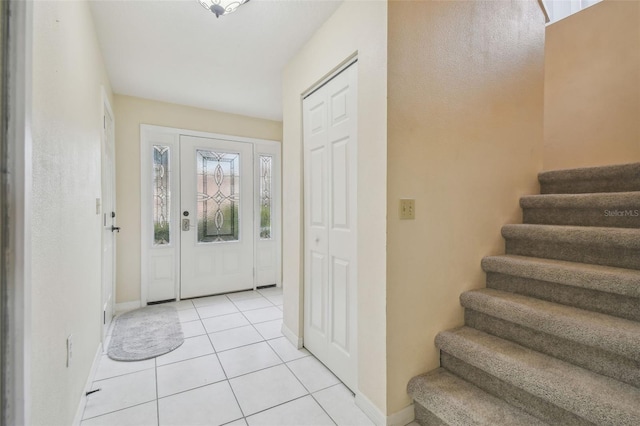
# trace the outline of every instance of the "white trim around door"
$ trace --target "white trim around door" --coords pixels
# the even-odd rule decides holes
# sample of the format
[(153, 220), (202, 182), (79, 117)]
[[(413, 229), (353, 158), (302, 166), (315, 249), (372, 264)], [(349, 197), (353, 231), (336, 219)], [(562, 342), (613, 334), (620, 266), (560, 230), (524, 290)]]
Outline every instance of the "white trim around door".
[(0, 426), (30, 424), (31, 394), (30, 366), (31, 362), (31, 246), (30, 217), (32, 192), (31, 129), (31, 114), (33, 3), (25, 1), (2, 2), (0, 17), (3, 21), (1, 42), (2, 68), (2, 96), (4, 100), (1, 113), (2, 132), (0, 136), (2, 164), (0, 213), (1, 239), (0, 291), (2, 304), (0, 311), (2, 315), (0, 331), (1, 369), (0, 397), (2, 404), (0, 411)]
[(116, 232), (120, 231), (116, 226), (116, 192), (115, 137), (115, 117), (104, 87), (101, 87), (103, 127), (101, 138), (101, 206), (100, 210), (101, 220), (102, 253), (101, 258), (102, 270), (101, 279), (102, 283), (101, 288), (101, 322), (102, 330), (101, 337), (103, 346), (105, 344), (106, 336), (114, 314), (115, 297), (116, 257)]
[[(185, 141), (200, 138), (227, 144), (251, 147), (249, 151), (243, 150), (251, 158), (249, 163), (252, 170), (249, 187), (254, 197), (248, 205), (252, 205), (253, 215), (249, 220), (252, 231), (253, 247), (249, 254), (254, 257), (253, 288), (272, 284), (281, 285), (281, 219), (280, 187), (281, 165), (280, 159), (281, 143), (276, 141), (227, 135), (142, 124), (140, 128), (141, 172), (141, 290), (140, 304), (145, 307), (148, 303), (181, 298), (181, 259), (181, 241), (189, 233), (181, 231), (182, 226), (192, 227), (196, 225), (195, 213), (182, 208), (181, 171), (184, 160), (181, 156), (187, 155), (181, 147), (181, 139)], [(154, 226), (154, 209), (161, 209), (164, 217), (163, 224)], [(154, 176), (157, 182), (158, 175), (162, 181), (156, 184), (165, 194), (164, 198), (157, 198), (158, 188), (154, 188)], [(261, 220), (268, 213), (270, 227), (265, 227)], [(183, 225), (183, 211), (189, 211), (189, 220)], [(261, 158), (264, 162), (261, 170)], [(268, 163), (269, 171), (264, 167)], [(259, 191), (266, 191), (262, 196)]]

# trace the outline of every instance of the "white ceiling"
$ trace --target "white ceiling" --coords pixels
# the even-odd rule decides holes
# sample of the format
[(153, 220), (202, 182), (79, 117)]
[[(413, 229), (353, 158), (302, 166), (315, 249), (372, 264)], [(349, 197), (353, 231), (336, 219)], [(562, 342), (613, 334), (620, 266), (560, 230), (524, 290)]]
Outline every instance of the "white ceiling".
[(112, 87), (115, 93), (274, 120), (282, 120), (282, 95), (281, 72), (287, 62), (339, 6), (342, 0), (252, 0), (231, 14), (217, 18), (201, 6), (197, 0), (176, 0), (172, 1), (142, 0), (134, 1), (92, 0), (91, 5), (99, 40)]

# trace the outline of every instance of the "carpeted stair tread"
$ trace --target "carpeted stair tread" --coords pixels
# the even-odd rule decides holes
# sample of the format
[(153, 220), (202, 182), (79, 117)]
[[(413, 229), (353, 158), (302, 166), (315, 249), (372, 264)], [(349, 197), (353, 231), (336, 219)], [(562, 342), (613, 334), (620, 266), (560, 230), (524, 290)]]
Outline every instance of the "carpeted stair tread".
[(505, 225), (502, 229), (502, 234), (505, 239), (505, 248), (507, 254), (553, 259), (634, 269), (640, 269), (640, 229), (604, 227), (569, 226), (549, 225), (517, 224), (519, 225)]
[(541, 188), (541, 193), (545, 194), (554, 193), (579, 193), (602, 192), (613, 192), (636, 191), (640, 190), (640, 163), (632, 163), (619, 165), (559, 170), (550, 171), (539, 173), (538, 178)]
[(461, 293), (460, 300), (463, 307), (498, 318), (551, 335), (589, 346), (594, 347), (635, 360), (640, 362), (640, 323), (616, 317), (584, 310), (538, 299), (492, 289), (480, 289)]
[(436, 345), (440, 350), (490, 374), (501, 380), (596, 424), (613, 424), (621, 426), (640, 424), (640, 389), (597, 374), (576, 366), (542, 354), (505, 340), (467, 327), (439, 333), (436, 339)]
[(640, 191), (636, 192), (574, 194), (556, 194), (524, 196), (520, 200), (520, 204), (523, 210), (523, 223), (532, 224), (544, 224), (555, 225), (640, 228)]
[(520, 198), (520, 207), (530, 209), (585, 209), (598, 208), (611, 210), (616, 208), (620, 209), (629, 208), (637, 209), (640, 208), (640, 190), (633, 192), (601, 192), (582, 194), (554, 194), (526, 195)]
[(640, 249), (640, 230), (636, 229), (627, 229), (600, 227), (593, 227), (571, 226), (518, 224), (510, 224), (502, 226), (502, 234), (505, 239), (523, 239), (559, 243), (565, 243), (581, 245), (589, 245), (593, 244), (610, 247), (618, 247), (628, 249)]
[(481, 260), (488, 288), (464, 292), (459, 299), (465, 310), (465, 326), (437, 334), (435, 344), (440, 351), (441, 368), (410, 380), (408, 391), (416, 401), (416, 420), (425, 425), (528, 424), (528, 420), (508, 418), (505, 413), (529, 416), (538, 424), (635, 426), (640, 424), (640, 167), (639, 163), (549, 171), (538, 174), (541, 195), (524, 196), (520, 200), (524, 223), (505, 225), (502, 229), (506, 255), (490, 256)]
[[(530, 327), (505, 320), (492, 315), (466, 308), (464, 315), (466, 326), (512, 342), (541, 353), (562, 360), (591, 371), (640, 388), (640, 362), (598, 347), (588, 345), (539, 331), (534, 326)], [(468, 377), (458, 374), (466, 380), (472, 381)], [(443, 362), (442, 367), (448, 368)]]
[(523, 208), (540, 209), (588, 209), (594, 208), (607, 209), (640, 209), (640, 191), (635, 192), (601, 193), (567, 194), (553, 194), (531, 195), (524, 196), (520, 198), (520, 206)]
[(446, 424), (455, 425), (484, 425), (488, 426), (511, 425), (544, 425), (547, 424), (498, 398), (489, 394), (472, 384), (448, 372), (442, 367), (426, 374), (414, 377), (408, 384), (408, 392), (414, 400), (435, 415)]
[(640, 298), (640, 272), (636, 270), (558, 260), (512, 255), (486, 256), (482, 261), (482, 267), (485, 272), (492, 272), (566, 285), (585, 288), (637, 298)]

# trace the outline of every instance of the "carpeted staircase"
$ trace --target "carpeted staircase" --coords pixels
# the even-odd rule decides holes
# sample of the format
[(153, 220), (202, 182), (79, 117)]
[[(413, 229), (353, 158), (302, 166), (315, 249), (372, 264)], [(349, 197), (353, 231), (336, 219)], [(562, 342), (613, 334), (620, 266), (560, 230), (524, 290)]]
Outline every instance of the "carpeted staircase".
[(542, 194), (521, 198), (524, 224), (503, 226), (507, 255), (483, 258), (482, 266), (487, 275), (487, 288), (463, 293), (459, 299), (465, 310), (465, 327), (438, 333), (435, 343), (441, 352), (441, 368), (411, 379), (407, 390), (415, 401), (416, 421), (422, 425), (640, 425), (640, 163), (624, 165), (544, 172), (539, 175)]

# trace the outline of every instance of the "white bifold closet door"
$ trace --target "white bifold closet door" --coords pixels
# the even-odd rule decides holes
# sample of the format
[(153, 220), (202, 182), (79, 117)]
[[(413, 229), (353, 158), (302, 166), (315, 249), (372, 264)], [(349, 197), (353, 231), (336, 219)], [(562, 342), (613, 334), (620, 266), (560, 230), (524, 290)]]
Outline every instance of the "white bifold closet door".
[(304, 346), (308, 349), (349, 387), (355, 391), (357, 386), (357, 222), (357, 63), (354, 63), (303, 100), (304, 163)]

